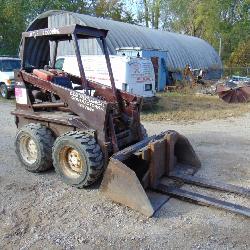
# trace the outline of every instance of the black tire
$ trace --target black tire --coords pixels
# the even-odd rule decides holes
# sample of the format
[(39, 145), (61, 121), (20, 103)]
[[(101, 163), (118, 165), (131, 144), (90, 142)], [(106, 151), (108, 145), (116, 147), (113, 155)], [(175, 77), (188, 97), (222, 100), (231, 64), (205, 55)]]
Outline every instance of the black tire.
[(72, 131), (65, 134), (57, 138), (54, 144), (53, 149), (52, 158), (53, 156), (53, 164), (56, 171), (64, 182), (72, 186), (79, 188), (87, 187), (98, 180), (102, 173), (104, 168), (104, 163), (103, 154), (101, 150), (94, 137), (84, 132), (78, 131)]
[(18, 131), (16, 137), (15, 141), (16, 153), (20, 160), (28, 171), (33, 172), (41, 172), (45, 171), (49, 169), (53, 166), (52, 163), (52, 149), (55, 139), (52, 133), (46, 126), (39, 124), (34, 124), (32, 123), (25, 126)]
[(0, 83), (0, 93), (2, 97), (6, 99), (10, 99), (11, 95), (11, 94), (8, 90), (6, 84), (2, 83), (1, 85)]

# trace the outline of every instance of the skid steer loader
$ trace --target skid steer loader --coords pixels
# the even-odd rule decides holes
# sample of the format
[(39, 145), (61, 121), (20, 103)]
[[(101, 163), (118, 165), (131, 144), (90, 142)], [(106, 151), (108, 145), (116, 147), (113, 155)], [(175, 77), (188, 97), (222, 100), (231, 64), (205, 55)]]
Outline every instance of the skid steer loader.
[[(213, 206), (229, 210), (249, 217), (250, 213), (249, 208), (223, 201), (197, 193), (187, 191), (182, 188), (183, 184), (190, 184), (238, 194), (249, 197), (249, 189), (209, 181), (194, 176), (195, 172), (200, 168), (201, 164), (199, 159), (188, 140), (182, 135), (175, 131), (167, 131), (155, 136), (148, 137), (144, 128), (140, 123), (141, 97), (116, 89), (109, 58), (106, 42), (107, 30), (77, 25), (72, 25), (52, 29), (48, 28), (26, 32), (22, 33), (22, 47), (20, 51), (21, 63), (21, 69), (15, 73), (16, 87), (15, 85), (16, 107), (13, 113), (18, 130), (15, 141), (16, 152), (20, 160), (27, 170), (33, 172), (39, 172), (44, 171), (53, 166), (58, 174), (65, 183), (80, 188), (86, 187), (102, 178), (100, 189), (102, 193), (113, 200), (136, 210), (149, 217), (171, 197), (177, 198), (208, 206)], [(96, 39), (104, 54), (112, 87), (105, 86), (93, 81), (86, 79), (78, 43), (79, 39)], [(73, 46), (78, 62), (80, 77), (55, 69), (58, 45), (62, 41), (67, 42)], [(39, 56), (43, 55), (43, 60), (39, 58), (33, 58), (29, 53), (31, 48), (36, 49), (40, 46), (43, 53), (35, 53)], [(49, 45), (51, 49), (45, 49), (45, 45)]]

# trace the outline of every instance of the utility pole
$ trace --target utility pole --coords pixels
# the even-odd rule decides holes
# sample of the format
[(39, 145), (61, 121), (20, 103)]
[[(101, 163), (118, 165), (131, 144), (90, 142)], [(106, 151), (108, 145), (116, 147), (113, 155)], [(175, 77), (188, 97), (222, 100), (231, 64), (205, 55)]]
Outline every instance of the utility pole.
[(219, 54), (220, 58), (221, 56), (222, 42), (222, 39), (220, 35), (219, 37)]
[(215, 35), (216, 38), (219, 39), (219, 55), (221, 58), (222, 46), (222, 37), (220, 33), (216, 32)]

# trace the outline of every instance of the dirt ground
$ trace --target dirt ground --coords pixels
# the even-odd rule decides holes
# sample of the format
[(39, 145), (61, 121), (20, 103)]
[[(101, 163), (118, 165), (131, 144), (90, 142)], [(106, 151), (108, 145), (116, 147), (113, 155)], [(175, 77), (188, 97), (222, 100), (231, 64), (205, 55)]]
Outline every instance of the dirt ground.
[[(107, 200), (100, 195), (96, 186), (86, 190), (79, 190), (68, 186), (61, 182), (53, 170), (44, 174), (33, 174), (25, 171), (17, 159), (13, 146), (16, 129), (10, 111), (15, 108), (13, 104), (0, 102), (0, 146), (1, 150), (0, 157), (0, 249), (250, 249), (250, 219), (217, 209), (204, 207), (172, 199), (161, 208), (153, 218), (147, 219), (138, 213), (127, 208), (118, 205)], [(200, 158), (203, 165), (198, 175), (250, 188), (250, 158), (249, 154), (250, 138), (250, 112), (243, 117), (194, 123), (144, 122), (150, 135), (168, 129), (174, 129), (182, 133), (189, 138)], [(236, 201), (241, 204), (250, 207), (250, 201), (233, 195), (223, 194), (219, 196), (227, 200)]]

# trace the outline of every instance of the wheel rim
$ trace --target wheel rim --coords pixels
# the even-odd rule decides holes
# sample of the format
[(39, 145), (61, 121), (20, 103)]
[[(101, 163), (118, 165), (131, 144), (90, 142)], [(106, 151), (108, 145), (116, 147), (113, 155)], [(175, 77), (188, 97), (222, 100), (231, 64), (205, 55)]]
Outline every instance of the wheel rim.
[(75, 148), (67, 146), (65, 146), (60, 150), (59, 157), (60, 166), (61, 166), (65, 174), (69, 176), (69, 177), (76, 178), (80, 176), (83, 173), (84, 169), (84, 159), (82, 159), (81, 155)]
[(21, 137), (20, 142), (20, 152), (23, 159), (30, 164), (31, 164), (35, 163), (37, 159), (38, 153), (37, 147), (34, 140), (28, 135), (25, 135)]
[(0, 90), (2, 97), (6, 97), (7, 93), (6, 92), (5, 86), (3, 84), (0, 86)]

